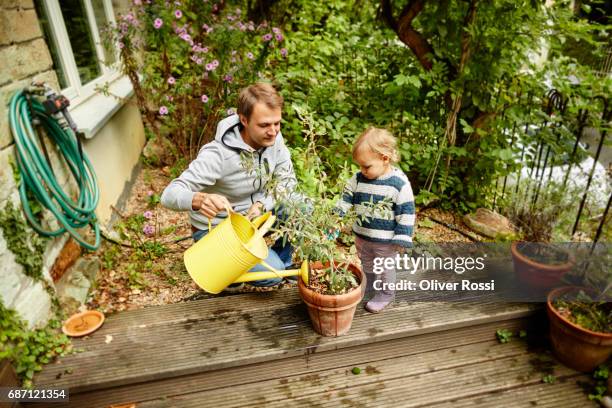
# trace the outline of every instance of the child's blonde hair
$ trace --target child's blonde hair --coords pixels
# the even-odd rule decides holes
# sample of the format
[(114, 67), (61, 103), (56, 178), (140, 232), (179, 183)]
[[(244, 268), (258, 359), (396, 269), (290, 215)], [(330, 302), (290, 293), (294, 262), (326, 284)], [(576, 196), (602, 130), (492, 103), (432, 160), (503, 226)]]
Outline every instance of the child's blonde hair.
[(397, 147), (397, 142), (394, 136), (388, 130), (373, 127), (369, 127), (358, 137), (354, 144), (352, 151), (353, 158), (355, 156), (357, 151), (362, 147), (367, 146), (372, 151), (388, 157), (391, 163), (395, 163), (399, 162), (399, 153)]

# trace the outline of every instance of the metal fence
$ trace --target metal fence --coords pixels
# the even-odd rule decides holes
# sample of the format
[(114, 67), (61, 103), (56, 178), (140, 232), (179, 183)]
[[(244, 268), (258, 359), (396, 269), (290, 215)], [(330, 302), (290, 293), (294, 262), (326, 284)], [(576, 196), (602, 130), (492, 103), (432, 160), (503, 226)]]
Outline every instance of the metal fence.
[[(497, 181), (492, 204), (493, 209), (504, 211), (504, 199), (520, 200), (533, 208), (550, 199), (545, 191), (545, 186), (549, 185), (553, 179), (553, 172), (557, 176), (561, 175), (562, 179), (560, 186), (561, 193), (567, 192), (568, 179), (576, 174), (571, 172), (578, 166), (587, 173), (583, 188), (579, 193), (580, 199), (579, 204), (573, 208), (565, 208), (566, 211), (575, 213), (573, 224), (569, 232), (572, 237), (580, 230), (589, 196), (594, 188), (593, 180), (604, 149), (612, 149), (605, 146), (612, 115), (609, 97), (594, 97), (590, 102), (591, 109), (580, 109), (573, 113), (569, 113), (568, 106), (571, 102), (559, 92), (553, 89), (544, 94), (545, 105), (539, 123), (513, 123), (509, 129), (509, 146), (518, 154), (517, 165), (518, 170)], [(610, 193), (606, 204), (597, 209), (602, 212), (595, 218), (600, 219), (596, 228), (589, 231), (591, 238), (595, 244), (601, 237), (606, 226), (612, 200), (612, 193)], [(611, 190), (610, 183), (612, 169), (604, 167), (605, 190)], [(534, 95), (526, 95), (528, 110), (537, 105), (538, 99)], [(585, 135), (590, 135), (590, 140), (588, 145), (583, 142)], [(584, 166), (591, 162), (588, 157), (592, 158), (592, 166)], [(529, 111), (527, 117), (533, 117), (533, 112)]]

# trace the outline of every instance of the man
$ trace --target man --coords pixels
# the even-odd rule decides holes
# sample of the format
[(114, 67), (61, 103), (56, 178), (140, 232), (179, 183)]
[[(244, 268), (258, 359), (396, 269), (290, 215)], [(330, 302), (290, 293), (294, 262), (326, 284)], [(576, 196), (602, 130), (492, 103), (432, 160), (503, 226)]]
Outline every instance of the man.
[[(219, 122), (214, 140), (203, 146), (197, 157), (182, 174), (167, 186), (161, 197), (161, 204), (173, 210), (190, 211), (193, 237), (196, 242), (208, 233), (208, 219), (215, 226), (227, 217), (226, 207), (252, 218), (275, 208), (274, 198), (265, 192), (266, 180), (272, 175), (281, 182), (280, 188), (291, 193), (297, 183), (289, 151), (285, 145), (280, 130), (281, 112), (284, 98), (270, 84), (257, 83), (242, 90), (239, 96), (237, 114), (228, 117)], [(280, 239), (273, 245), (266, 262), (280, 271), (291, 265), (292, 248)], [(281, 283), (280, 278), (250, 282), (255, 286), (269, 287)], [(251, 271), (267, 270), (263, 266), (257, 265)]]

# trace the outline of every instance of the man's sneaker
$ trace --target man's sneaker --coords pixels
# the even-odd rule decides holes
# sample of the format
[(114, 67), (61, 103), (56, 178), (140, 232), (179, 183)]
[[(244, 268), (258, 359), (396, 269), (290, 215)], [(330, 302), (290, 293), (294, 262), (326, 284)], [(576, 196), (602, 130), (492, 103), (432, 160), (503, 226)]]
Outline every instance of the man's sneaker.
[(230, 293), (237, 293), (241, 292), (244, 288), (244, 283), (234, 283), (232, 284), (231, 284), (223, 290), (223, 292)]

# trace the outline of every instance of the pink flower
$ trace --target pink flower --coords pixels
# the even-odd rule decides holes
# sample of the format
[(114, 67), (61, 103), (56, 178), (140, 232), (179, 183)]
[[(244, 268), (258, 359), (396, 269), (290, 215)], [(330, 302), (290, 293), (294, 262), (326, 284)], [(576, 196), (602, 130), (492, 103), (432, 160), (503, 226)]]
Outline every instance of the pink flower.
[(153, 218), (153, 214), (152, 211), (146, 211), (143, 213), (143, 217), (150, 220), (151, 219)]
[(168, 83), (168, 84), (172, 85), (175, 84), (176, 81), (174, 77), (170, 76), (167, 81)]
[(208, 53), (209, 50), (208, 47), (205, 47), (200, 50), (204, 53)]
[(156, 18), (153, 24), (155, 29), (160, 29), (163, 24), (163, 20), (160, 18)]
[(276, 34), (280, 34), (280, 29), (277, 27), (273, 27), (272, 30), (273, 33)]
[(281, 55), (284, 57), (286, 57), (288, 53), (287, 49), (286, 48), (282, 48), (280, 51)]
[(214, 59), (211, 63), (215, 68), (218, 67), (219, 63), (219, 61), (215, 59), (215, 61)]
[(160, 115), (164, 115), (168, 114), (168, 108), (165, 106), (161, 106), (159, 109), (159, 113)]
[(155, 229), (152, 225), (146, 224), (143, 228), (143, 233), (148, 236), (150, 236), (154, 234), (155, 233)]
[(208, 103), (209, 99), (210, 98), (206, 95), (202, 95), (201, 97), (201, 101), (204, 103)]
[(205, 69), (208, 71), (212, 71), (215, 70), (216, 67), (213, 64), (209, 63), (205, 65)]
[(148, 191), (147, 192), (147, 196), (150, 197), (154, 195), (154, 191), (150, 190)]
[(248, 52), (246, 55), (248, 59), (254, 59), (254, 56), (252, 52)]
[(120, 49), (123, 49), (125, 45), (124, 44), (123, 42), (119, 42), (118, 45)]
[(182, 11), (180, 10), (176, 10), (174, 14), (177, 19), (180, 19), (183, 15)]
[(173, 101), (173, 96), (171, 95), (166, 95), (166, 99), (169, 101)]
[(138, 6), (142, 5), (142, 0), (135, 0), (133, 1), (134, 5)]
[(231, 83), (233, 79), (232, 75), (226, 74), (223, 79), (225, 81), (229, 83)]
[(263, 41), (267, 42), (271, 40), (273, 36), (271, 36), (273, 35), (269, 33), (262, 36)]
[(203, 62), (202, 58), (198, 58), (195, 60), (196, 64), (201, 65)]
[(275, 35), (276, 40), (279, 42), (283, 40), (283, 38), (282, 34), (279, 33)]

